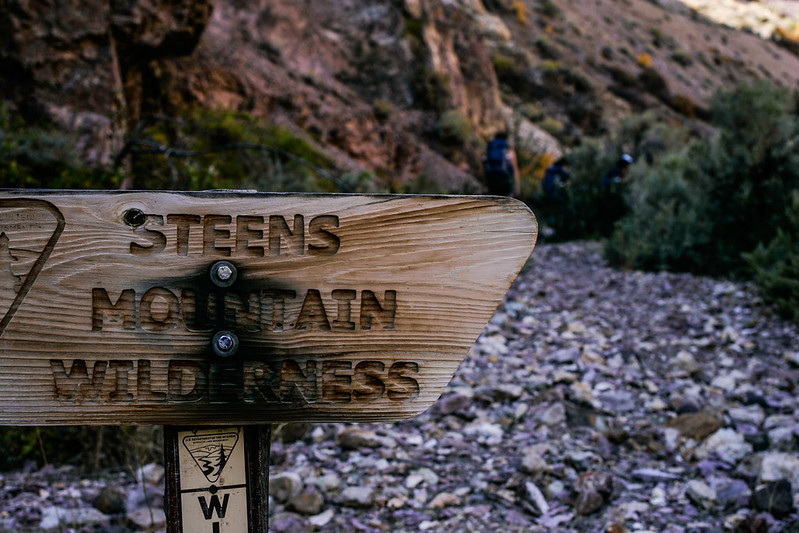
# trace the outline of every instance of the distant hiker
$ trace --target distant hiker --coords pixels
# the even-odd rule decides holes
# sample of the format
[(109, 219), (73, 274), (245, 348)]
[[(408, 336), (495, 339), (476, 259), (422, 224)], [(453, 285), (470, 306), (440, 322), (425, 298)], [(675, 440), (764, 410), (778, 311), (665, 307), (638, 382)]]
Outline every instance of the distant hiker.
[(542, 193), (534, 205), (536, 213), (543, 224), (541, 229), (543, 238), (552, 239), (558, 234), (562, 233), (566, 220), (565, 216), (569, 201), (569, 193), (568, 186), (571, 176), (568, 170), (568, 163), (565, 157), (561, 157), (546, 169), (541, 186)]
[(615, 223), (626, 215), (628, 210), (626, 201), (624, 196), (627, 180), (627, 175), (630, 166), (634, 162), (633, 157), (628, 154), (623, 154), (619, 159), (615, 166), (603, 176), (601, 183), (601, 194), (602, 212), (599, 221), (599, 230), (600, 234), (607, 237), (612, 233)]
[(603, 176), (602, 181), (602, 189), (611, 190), (620, 184), (625, 182), (629, 167), (634, 161), (632, 156), (625, 153), (620, 158), (614, 167)]
[(552, 165), (546, 169), (542, 185), (542, 189), (545, 200), (550, 203), (559, 204), (566, 200), (567, 193), (566, 188), (571, 177), (568, 171), (568, 163), (565, 157), (561, 157)]
[(520, 191), (518, 170), (514, 151), (508, 141), (507, 133), (499, 132), (488, 143), (483, 161), (484, 177), (488, 190), (488, 194), (506, 196), (518, 196)]

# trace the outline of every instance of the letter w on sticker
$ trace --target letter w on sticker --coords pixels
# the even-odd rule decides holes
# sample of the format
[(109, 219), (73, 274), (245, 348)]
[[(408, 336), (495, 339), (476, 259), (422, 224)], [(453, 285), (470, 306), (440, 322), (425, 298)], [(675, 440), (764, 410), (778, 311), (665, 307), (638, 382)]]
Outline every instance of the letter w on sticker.
[(217, 517), (221, 519), (225, 518), (230, 494), (225, 494), (221, 503), (217, 494), (211, 495), (210, 504), (207, 502), (205, 496), (197, 497), (204, 516), (206, 520), (212, 520), (214, 513), (216, 513)]
[(44, 266), (64, 229), (65, 221), (60, 211), (49, 202), (32, 199), (15, 198), (11, 199), (0, 199), (0, 336), (2, 335)]

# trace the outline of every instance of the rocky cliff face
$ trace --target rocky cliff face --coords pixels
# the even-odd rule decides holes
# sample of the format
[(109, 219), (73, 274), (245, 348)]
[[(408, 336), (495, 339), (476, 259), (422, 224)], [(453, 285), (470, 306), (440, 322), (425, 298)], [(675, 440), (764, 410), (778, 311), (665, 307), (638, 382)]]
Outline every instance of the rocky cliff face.
[(108, 163), (143, 116), (158, 114), (177, 116), (192, 106), (241, 110), (293, 130), (335, 161), (340, 170), (374, 170), (393, 187), (425, 174), (433, 177), (448, 191), (475, 191), (480, 187), (472, 176), (479, 167), (480, 141), (499, 128), (512, 127), (523, 149), (556, 154), (583, 135), (603, 132), (621, 113), (650, 108), (677, 122), (702, 121), (710, 93), (720, 87), (765, 77), (794, 88), (799, 80), (799, 57), (754, 35), (714, 25), (693, 12), (667, 1), (603, 0), (587, 3), (570, 0), (326, 0), (283, 2), (275, 0), (110, 0), (6, 0), (0, 8), (0, 90), (3, 100), (31, 120), (45, 119), (79, 135), (82, 158), (96, 164)]
[(437, 1), (393, 2), (384, 0), (358, 1), (281, 2), (263, 0), (257, 3), (216, 2), (215, 13), (194, 56), (181, 62), (183, 66), (197, 60), (203, 68), (182, 70), (191, 99), (209, 107), (234, 106), (305, 133), (347, 170), (372, 169), (403, 183), (421, 172), (436, 176), (448, 190), (474, 189), (476, 185), (466, 171), (476, 163), (465, 158), (449, 160), (438, 153), (445, 151), (424, 137), (435, 128), (437, 119), (446, 111), (458, 111), (476, 134), (485, 134), (504, 125), (499, 86), (484, 37), (473, 29), (475, 12)]
[(0, 10), (0, 67), (3, 73), (0, 83), (3, 98), (14, 106), (29, 120), (52, 120), (61, 128), (79, 133), (83, 156), (91, 162), (104, 163), (119, 146), (129, 127), (144, 113), (168, 111), (169, 91), (163, 89), (169, 80), (171, 58), (192, 53), (211, 14), (211, 2), (183, 0), (171, 1), (146, 0), (139, 2), (111, 2), (100, 0), (38, 1), (5, 2)]

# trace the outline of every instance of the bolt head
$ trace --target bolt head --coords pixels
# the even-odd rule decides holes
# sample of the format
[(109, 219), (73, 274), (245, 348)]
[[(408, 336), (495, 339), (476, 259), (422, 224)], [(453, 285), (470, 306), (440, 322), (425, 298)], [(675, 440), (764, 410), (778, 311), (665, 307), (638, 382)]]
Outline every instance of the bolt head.
[(239, 346), (239, 341), (235, 333), (228, 331), (219, 331), (214, 337), (211, 344), (211, 348), (216, 355), (222, 357), (229, 357), (235, 354)]
[(231, 263), (227, 261), (218, 261), (213, 264), (210, 270), (210, 278), (215, 285), (221, 288), (226, 288), (232, 286), (237, 277), (237, 271), (235, 266)]
[(229, 280), (233, 276), (233, 271), (231, 267), (223, 264), (218, 267), (216, 272), (217, 276), (220, 280), (225, 281)]
[(222, 351), (226, 352), (231, 350), (234, 344), (234, 340), (229, 334), (225, 334), (220, 336), (217, 340), (217, 347)]

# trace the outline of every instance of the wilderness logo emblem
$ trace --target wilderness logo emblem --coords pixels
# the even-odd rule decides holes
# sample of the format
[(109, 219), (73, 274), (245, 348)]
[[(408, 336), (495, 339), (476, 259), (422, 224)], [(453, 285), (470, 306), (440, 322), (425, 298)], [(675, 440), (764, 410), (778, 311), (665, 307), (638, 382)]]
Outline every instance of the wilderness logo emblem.
[(239, 433), (231, 431), (222, 433), (207, 435), (193, 435), (184, 437), (183, 444), (208, 481), (212, 483), (219, 481), (220, 476), (239, 440)]
[(42, 200), (19, 198), (0, 198), (0, 337), (2, 335), (47, 261), (64, 229), (65, 220), (61, 212), (52, 204)]

